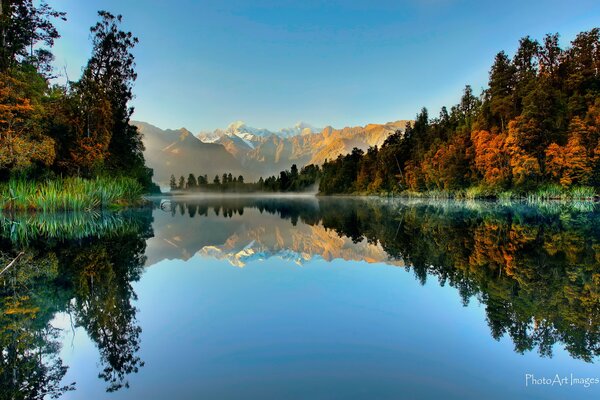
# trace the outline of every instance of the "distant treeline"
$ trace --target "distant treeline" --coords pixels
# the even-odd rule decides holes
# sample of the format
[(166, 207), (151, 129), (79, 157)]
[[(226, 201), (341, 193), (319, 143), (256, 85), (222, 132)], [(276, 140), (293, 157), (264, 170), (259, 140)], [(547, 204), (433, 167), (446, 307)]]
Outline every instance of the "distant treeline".
[(319, 167), (311, 164), (304, 167), (299, 171), (295, 163), (290, 170), (281, 171), (279, 176), (271, 176), (263, 180), (261, 176), (257, 182), (246, 182), (242, 175), (236, 177), (229, 173), (224, 173), (220, 176), (216, 175), (211, 181), (207, 174), (195, 176), (192, 172), (186, 178), (182, 176), (178, 179), (172, 174), (169, 182), (171, 191), (194, 191), (227, 192), (243, 193), (254, 192), (301, 192), (309, 190), (317, 185), (321, 172)]
[(319, 191), (323, 193), (440, 192), (478, 197), (505, 195), (510, 196), (542, 191), (559, 196), (563, 193), (597, 194), (600, 187), (600, 30), (595, 28), (577, 35), (568, 48), (560, 48), (558, 34), (547, 35), (541, 43), (528, 37), (522, 39), (512, 59), (503, 51), (497, 54), (489, 75), (489, 87), (476, 98), (470, 86), (466, 87), (460, 102), (449, 110), (444, 106), (437, 118), (431, 118), (425, 107), (403, 134), (399, 131), (391, 135), (380, 148), (373, 147), (364, 152), (358, 149), (323, 164)]

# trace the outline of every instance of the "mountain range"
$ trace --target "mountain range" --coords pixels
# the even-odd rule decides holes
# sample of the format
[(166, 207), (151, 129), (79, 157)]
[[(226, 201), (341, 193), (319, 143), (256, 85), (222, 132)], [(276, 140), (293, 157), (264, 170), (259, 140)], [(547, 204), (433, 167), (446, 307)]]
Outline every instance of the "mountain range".
[(372, 146), (380, 146), (390, 134), (398, 130), (403, 131), (409, 120), (400, 120), (386, 123), (336, 129), (330, 126), (320, 129), (301, 121), (292, 127), (274, 131), (249, 127), (243, 121), (236, 121), (224, 129), (217, 129), (211, 132), (201, 132), (196, 135), (184, 128), (176, 130), (163, 130), (145, 122), (133, 122), (143, 136), (143, 141), (145, 148), (144, 155), (148, 165), (154, 169), (154, 178), (162, 187), (167, 186), (171, 175), (187, 177), (190, 172), (196, 175), (208, 175), (209, 179), (225, 172), (244, 176), (247, 181), (278, 174), (282, 170), (289, 169), (293, 163), (300, 167), (309, 164), (321, 164), (328, 159), (333, 159), (342, 154), (347, 154), (355, 147), (365, 150)]

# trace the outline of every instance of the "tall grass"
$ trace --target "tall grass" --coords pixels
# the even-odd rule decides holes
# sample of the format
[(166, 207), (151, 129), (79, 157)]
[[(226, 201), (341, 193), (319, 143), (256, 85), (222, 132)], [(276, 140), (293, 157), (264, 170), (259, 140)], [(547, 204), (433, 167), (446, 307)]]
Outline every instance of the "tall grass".
[(0, 185), (0, 209), (17, 211), (38, 210), (46, 212), (57, 211), (83, 211), (95, 209), (103, 209), (113, 206), (132, 204), (139, 201), (143, 192), (143, 187), (135, 180), (131, 178), (121, 177), (119, 178), (96, 178), (87, 180), (80, 178), (67, 178), (43, 181), (13, 180)]
[(537, 190), (526, 195), (526, 199), (531, 201), (550, 200), (572, 200), (583, 201), (595, 199), (596, 193), (595, 188), (586, 186), (577, 186), (569, 188), (564, 188), (559, 185), (546, 185), (541, 187)]
[(509, 190), (501, 191), (496, 188), (481, 186), (473, 186), (463, 189), (450, 191), (440, 190), (432, 190), (420, 192), (405, 191), (400, 194), (401, 197), (416, 198), (441, 199), (474, 200), (494, 199), (503, 201), (514, 200), (520, 200), (534, 202), (554, 200), (583, 201), (590, 201), (596, 199), (600, 194), (594, 187), (584, 186), (577, 186), (569, 188), (565, 188), (559, 185), (549, 184), (530, 191)]

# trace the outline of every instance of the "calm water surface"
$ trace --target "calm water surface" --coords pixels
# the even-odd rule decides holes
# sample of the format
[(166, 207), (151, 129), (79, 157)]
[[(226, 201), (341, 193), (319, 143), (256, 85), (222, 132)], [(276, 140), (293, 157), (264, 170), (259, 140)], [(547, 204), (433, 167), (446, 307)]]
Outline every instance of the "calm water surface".
[[(519, 204), (390, 201), (371, 199), (175, 198), (147, 209), (109, 214), (5, 215), (0, 218), (0, 270), (21, 252), (17, 262), (0, 276), (0, 399), (59, 397), (64, 399), (415, 398), (482, 399), (531, 398), (535, 399), (600, 398), (600, 214), (592, 204), (566, 205), (556, 203), (534, 206)], [(531, 377), (552, 380), (554, 384), (533, 384)]]

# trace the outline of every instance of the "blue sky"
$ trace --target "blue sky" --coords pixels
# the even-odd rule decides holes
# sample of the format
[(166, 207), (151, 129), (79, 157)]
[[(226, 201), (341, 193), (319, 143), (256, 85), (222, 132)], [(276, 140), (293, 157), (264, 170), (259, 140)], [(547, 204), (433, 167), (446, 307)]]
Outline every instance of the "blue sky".
[(91, 50), (88, 28), (97, 20), (96, 10), (103, 9), (124, 15), (124, 27), (141, 39), (135, 51), (139, 77), (135, 86), (135, 119), (147, 121), (162, 128), (185, 127), (195, 132), (223, 127), (236, 120), (244, 120), (250, 126), (273, 129), (290, 126), (301, 120), (320, 127), (327, 125), (339, 127), (412, 118), (423, 105), (436, 115), (441, 106), (455, 104), (465, 84), (471, 84), (478, 93), (486, 84), (488, 71), (495, 54), (502, 49), (512, 54), (520, 38), (526, 35), (541, 39), (545, 33), (559, 32), (564, 46), (579, 32), (600, 25), (600, 2), (583, 0), (571, 1), (473, 1), (451, 0), (371, 1), (214, 1), (52, 0), (53, 7), (68, 13), (69, 22), (58, 24), (63, 37), (55, 45), (56, 68), (67, 71), (70, 80), (78, 78)]

